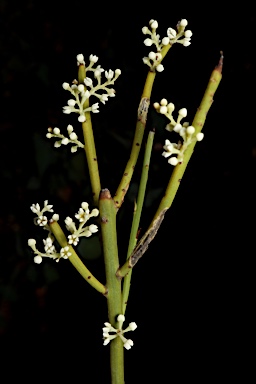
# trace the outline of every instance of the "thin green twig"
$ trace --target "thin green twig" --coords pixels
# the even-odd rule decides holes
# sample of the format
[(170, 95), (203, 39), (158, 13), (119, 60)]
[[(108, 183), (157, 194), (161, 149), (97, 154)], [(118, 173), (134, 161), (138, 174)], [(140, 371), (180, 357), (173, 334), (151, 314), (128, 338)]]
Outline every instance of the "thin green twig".
[[(133, 251), (136, 245), (137, 241), (137, 237), (141, 215), (144, 202), (146, 188), (148, 177), (149, 168), (152, 149), (155, 132), (150, 130), (148, 137), (146, 145), (143, 164), (142, 171), (138, 193), (137, 201), (134, 208), (134, 212), (129, 242), (127, 255), (127, 259), (129, 258)], [(125, 314), (125, 312), (127, 305), (130, 288), (130, 284), (132, 272), (132, 269), (130, 269), (129, 273), (125, 276), (123, 284), (122, 307), (123, 312), (121, 313)]]

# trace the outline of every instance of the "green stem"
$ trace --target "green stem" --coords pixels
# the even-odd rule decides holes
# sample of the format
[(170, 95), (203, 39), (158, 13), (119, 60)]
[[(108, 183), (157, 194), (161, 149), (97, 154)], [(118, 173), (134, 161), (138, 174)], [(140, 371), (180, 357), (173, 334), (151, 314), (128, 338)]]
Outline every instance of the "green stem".
[(104, 295), (107, 295), (107, 288), (96, 279), (92, 274), (86, 267), (78, 256), (73, 248), (70, 244), (68, 244), (66, 237), (60, 226), (58, 222), (50, 220), (49, 224), (50, 228), (54, 236), (62, 248), (69, 246), (69, 252), (71, 252), (71, 257), (70, 255), (69, 260), (76, 269), (80, 274), (91, 286)]
[[(85, 112), (86, 121), (82, 123), (82, 127), (85, 145), (84, 146), (89, 171), (89, 175), (91, 184), (93, 200), (95, 206), (98, 207), (98, 203), (99, 195), (101, 188), (98, 166), (94, 137), (93, 133), (91, 120), (91, 116), (90, 112)], [(78, 69), (78, 82), (84, 84), (84, 80), (86, 76), (86, 70), (85, 66), (81, 64)], [(84, 108), (89, 108), (89, 99), (87, 99), (84, 104)]]
[(101, 186), (99, 174), (97, 158), (95, 144), (92, 127), (90, 113), (86, 113), (86, 121), (82, 123), (82, 127), (83, 131), (85, 146), (85, 150), (87, 161), (89, 172), (90, 179), (92, 190), (93, 201), (95, 206), (98, 207), (98, 203)]
[[(107, 300), (109, 321), (113, 327), (119, 326), (116, 320), (118, 315), (122, 313), (122, 309), (121, 300), (122, 296), (121, 289), (121, 282), (115, 275), (119, 265), (116, 226), (116, 209), (112, 198), (108, 189), (103, 189), (100, 193), (99, 204), (101, 228), (102, 239), (106, 277), (106, 285), (108, 292)], [(122, 340), (118, 337), (110, 342), (110, 361), (112, 384), (124, 384), (124, 349)]]
[[(124, 277), (143, 255), (149, 244), (155, 236), (161, 224), (167, 210), (170, 208), (176, 194), (189, 161), (193, 153), (196, 142), (196, 140), (190, 144), (184, 153), (183, 162), (175, 166), (166, 189), (165, 194), (162, 199), (150, 225), (144, 236), (143, 236), (133, 253), (121, 268), (117, 272), (117, 277), (120, 278)], [(221, 56), (219, 63), (212, 73), (207, 87), (199, 107), (196, 113), (192, 124), (195, 129), (195, 135), (201, 131), (205, 122), (207, 114), (212, 104), (214, 95), (218, 87), (222, 77), (223, 56)]]
[[(144, 157), (142, 172), (138, 194), (137, 202), (135, 206), (133, 219), (128, 248), (127, 259), (129, 258), (136, 245), (137, 241), (137, 237), (141, 215), (145, 194), (148, 177), (149, 166), (155, 132), (150, 130), (148, 137)], [(132, 269), (130, 269), (129, 273), (125, 276), (123, 286), (123, 290), (122, 303), (123, 315), (125, 312), (127, 305), (130, 288), (131, 277), (132, 273)]]
[[(127, 192), (134, 170), (139, 154), (144, 134), (146, 123), (148, 111), (153, 85), (155, 79), (156, 73), (155, 71), (149, 71), (147, 75), (139, 106), (138, 110), (137, 121), (131, 152), (130, 157), (127, 163), (123, 176), (115, 194), (114, 197), (115, 204), (117, 209), (119, 209), (123, 202), (125, 195)], [(161, 52), (162, 57), (161, 61), (162, 61), (171, 47), (171, 45), (169, 44), (163, 48)]]

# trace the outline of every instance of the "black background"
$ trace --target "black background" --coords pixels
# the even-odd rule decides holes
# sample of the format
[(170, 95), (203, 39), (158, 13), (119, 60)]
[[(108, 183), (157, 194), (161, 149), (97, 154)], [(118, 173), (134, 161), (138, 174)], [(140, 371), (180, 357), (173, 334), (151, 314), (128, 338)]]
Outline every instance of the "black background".
[[(100, 104), (100, 114), (93, 116), (93, 120), (102, 185), (114, 194), (129, 155), (137, 109), (147, 70), (141, 59), (150, 52), (143, 44), (144, 36), (140, 31), (152, 18), (158, 20), (160, 36), (165, 36), (167, 27), (174, 27), (181, 18), (186, 18), (193, 33), (191, 46), (186, 48), (176, 43), (164, 61), (165, 71), (157, 75), (152, 95), (152, 102), (166, 98), (179, 108), (186, 107), (191, 122), (200, 102), (211, 73), (219, 59), (220, 51), (224, 52), (223, 78), (216, 94), (204, 128), (205, 138), (196, 148), (173, 204), (148, 252), (134, 269), (129, 305), (127, 311), (127, 322), (135, 321), (139, 327), (131, 336), (135, 344), (131, 351), (125, 351), (126, 367), (126, 383), (147, 382), (156, 376), (156, 382), (183, 382), (192, 379), (202, 383), (240, 377), (244, 383), (253, 358), (248, 351), (252, 344), (252, 312), (254, 295), (255, 169), (256, 143), (254, 110), (255, 66), (254, 46), (255, 14), (245, 3), (239, 8), (230, 7), (223, 9), (219, 3), (172, 5), (168, 2), (157, 5), (121, 3), (115, 6), (86, 3), (74, 0), (70, 3), (25, 1), (17, 2), (0, 1), (1, 103), (0, 127), (1, 187), (0, 318), (1, 370), (5, 368), (10, 380), (19, 372), (19, 377), (28, 380), (65, 378), (72, 374), (72, 382), (109, 383), (108, 347), (103, 348), (101, 328), (107, 319), (107, 308), (105, 299), (85, 283), (68, 262), (33, 264), (33, 257), (27, 246), (27, 239), (36, 236), (30, 205), (48, 199), (62, 218), (77, 212), (81, 202), (90, 198), (88, 174), (79, 154), (72, 162), (69, 150), (62, 147), (57, 151), (45, 136), (48, 126), (57, 126), (63, 131), (70, 122), (77, 126), (76, 118), (61, 113), (68, 97), (60, 85), (65, 81), (70, 82), (77, 76), (76, 55), (83, 52), (86, 60), (91, 53), (98, 56), (103, 69), (121, 69), (122, 73), (115, 86), (117, 96), (104, 105)], [(166, 122), (152, 110), (149, 115), (147, 127), (156, 129), (149, 184), (152, 193), (148, 195), (142, 222), (142, 233), (150, 222), (172, 169), (161, 156), (163, 140), (169, 136), (164, 129)], [(129, 194), (118, 219), (120, 259), (125, 258), (135, 190), (140, 174), (139, 160)], [(84, 261), (90, 270), (104, 283), (103, 258)], [(83, 171), (82, 176), (74, 171), (76, 165)]]

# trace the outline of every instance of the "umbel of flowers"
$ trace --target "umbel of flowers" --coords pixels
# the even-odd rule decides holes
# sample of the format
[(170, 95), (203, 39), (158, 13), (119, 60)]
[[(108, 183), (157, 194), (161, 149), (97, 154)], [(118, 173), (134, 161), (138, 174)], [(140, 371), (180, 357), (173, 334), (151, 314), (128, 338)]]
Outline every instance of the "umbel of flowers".
[[(37, 215), (34, 219), (35, 225), (38, 225), (48, 232), (46, 239), (43, 239), (44, 248), (44, 252), (38, 250), (36, 246), (36, 240), (32, 238), (28, 240), (28, 244), (32, 249), (35, 255), (34, 258), (34, 262), (38, 264), (42, 263), (42, 258), (45, 257), (51, 258), (58, 262), (61, 258), (66, 259), (71, 255), (68, 245), (61, 248), (58, 253), (54, 244), (55, 239), (48, 222), (59, 221), (59, 214), (54, 214), (51, 219), (47, 219), (46, 212), (53, 212), (52, 205), (48, 204), (48, 200), (44, 200), (44, 206), (41, 210), (39, 203), (32, 204), (31, 211)], [(80, 237), (89, 237), (98, 231), (98, 228), (96, 224), (85, 225), (90, 218), (98, 216), (99, 212), (95, 207), (90, 213), (88, 203), (83, 202), (78, 212), (75, 217), (79, 222), (78, 229), (72, 218), (68, 217), (65, 219), (66, 229), (71, 233), (68, 237), (68, 244), (77, 245)]]

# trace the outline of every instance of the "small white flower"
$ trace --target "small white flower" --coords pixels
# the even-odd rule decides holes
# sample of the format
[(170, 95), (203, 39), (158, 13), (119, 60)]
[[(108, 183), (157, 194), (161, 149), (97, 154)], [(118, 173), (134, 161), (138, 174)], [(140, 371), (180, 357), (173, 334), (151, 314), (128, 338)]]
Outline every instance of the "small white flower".
[(188, 30), (184, 32), (185, 39), (186, 38), (191, 38), (192, 34), (192, 31), (190, 30)]
[(187, 109), (185, 108), (183, 108), (179, 110), (178, 113), (181, 117), (182, 115), (182, 119), (183, 118), (187, 116)]
[(189, 126), (188, 128), (187, 126), (186, 132), (190, 135), (191, 135), (195, 132), (195, 128), (193, 126)]
[(164, 69), (164, 68), (162, 64), (158, 64), (160, 65), (157, 65), (156, 69), (158, 72), (162, 72)]
[(155, 20), (151, 22), (150, 25), (152, 29), (157, 29), (158, 27), (158, 22)]
[(86, 119), (85, 115), (81, 115), (78, 117), (78, 121), (82, 123), (86, 121)]
[(156, 53), (152, 51), (151, 51), (148, 56), (150, 58), (148, 59), (155, 60), (156, 56)]
[(69, 124), (67, 127), (68, 134), (69, 134), (70, 136), (71, 132), (73, 132), (73, 126)]
[(68, 138), (63, 138), (61, 142), (63, 145), (67, 145), (69, 141)]
[(152, 40), (149, 38), (148, 38), (144, 40), (144, 44), (147, 46), (151, 46), (153, 44), (153, 40)]
[(56, 135), (59, 135), (60, 133), (60, 129), (56, 127), (53, 129), (53, 133)]
[(71, 132), (69, 136), (71, 140), (76, 140), (77, 138), (77, 136), (75, 132)]
[(70, 86), (69, 87), (69, 83), (65, 82), (62, 84), (62, 86), (64, 90), (68, 90)]
[(36, 221), (39, 226), (44, 226), (46, 225), (48, 221), (46, 216), (42, 216), (42, 215), (38, 217), (37, 221)]
[(171, 157), (168, 161), (168, 163), (174, 166), (176, 166), (178, 163), (179, 162), (177, 158), (175, 157)]
[(126, 332), (130, 331), (134, 331), (137, 327), (136, 323), (135, 322), (131, 322), (128, 327), (124, 330), (122, 329), (123, 323), (125, 320), (125, 316), (121, 314), (117, 316), (118, 328), (114, 328), (110, 323), (106, 322), (104, 323), (105, 327), (102, 328), (103, 332), (103, 340), (104, 338), (103, 344), (104, 346), (108, 344), (109, 344), (109, 342), (117, 337), (120, 337), (123, 343), (124, 349), (125, 347), (128, 351), (134, 345), (133, 341), (130, 339), (126, 339), (123, 334)]
[(165, 46), (169, 44), (170, 40), (169, 37), (164, 37), (162, 40), (162, 44)]
[(70, 255), (71, 257), (71, 252), (69, 252), (69, 246), (65, 246), (64, 248), (61, 248), (60, 252), (60, 256), (65, 259), (67, 259)]
[[(83, 92), (84, 90), (84, 85), (83, 84), (79, 84), (77, 88), (79, 92)], [(69, 103), (69, 105), (70, 105), (70, 104)], [(75, 104), (74, 103), (74, 105), (75, 105)]]
[(179, 24), (183, 27), (186, 27), (188, 23), (189, 22), (185, 19), (182, 19)]
[(99, 109), (99, 103), (96, 103), (92, 105), (91, 109), (93, 113), (98, 113), (99, 112), (98, 107)]
[(67, 100), (69, 101), (67, 102), (69, 106), (75, 106), (76, 102), (74, 99), (69, 99), (71, 100)]
[(36, 243), (36, 240), (34, 239), (30, 239), (28, 240), (28, 244), (31, 248), (35, 248), (34, 247)]
[(79, 238), (74, 234), (70, 235), (68, 237), (68, 242), (69, 244), (73, 244), (75, 247), (78, 243), (79, 242)]
[(84, 82), (87, 87), (91, 87), (93, 83), (91, 78), (87, 77), (84, 79)]
[(96, 233), (98, 230), (98, 229), (97, 225), (91, 224), (89, 227), (89, 231), (92, 233)]
[(84, 58), (83, 54), (78, 54), (76, 58), (77, 58), (78, 65), (83, 64), (85, 64)]
[(197, 141), (202, 141), (204, 137), (204, 134), (202, 132), (198, 132), (200, 133), (197, 133), (196, 137)]
[(34, 257), (34, 261), (36, 264), (40, 264), (42, 261), (42, 257), (38, 255)]
[(96, 55), (92, 55), (92, 53), (89, 57), (90, 62), (95, 63), (98, 61), (98, 57)]
[(169, 38), (170, 39), (174, 39), (175, 38), (177, 34), (175, 30), (172, 28), (168, 28), (167, 30), (167, 34)]

